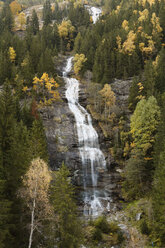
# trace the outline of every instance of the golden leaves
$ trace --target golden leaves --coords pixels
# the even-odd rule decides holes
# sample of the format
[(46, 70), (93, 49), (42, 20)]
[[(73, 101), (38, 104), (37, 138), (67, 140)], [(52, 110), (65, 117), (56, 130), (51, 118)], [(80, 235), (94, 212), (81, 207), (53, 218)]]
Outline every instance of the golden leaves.
[(126, 20), (125, 19), (122, 23), (122, 28), (126, 30), (127, 32), (129, 28), (128, 25), (128, 21)]
[(140, 82), (137, 84), (139, 88), (138, 92), (139, 94), (136, 98), (139, 100), (143, 99), (146, 97), (142, 95), (142, 93), (144, 89), (144, 87), (142, 83)]
[(26, 92), (28, 89), (27, 85), (26, 87), (25, 85), (22, 90), (24, 92)]
[(155, 35), (158, 33), (161, 33), (163, 29), (161, 27), (159, 21), (159, 17), (157, 17), (155, 13), (152, 13), (151, 24), (152, 22), (153, 28), (152, 34)]
[(11, 62), (14, 62), (16, 57), (16, 53), (13, 47), (9, 47), (9, 55)]
[(36, 77), (34, 77), (33, 82), (33, 89), (38, 93), (43, 92), (43, 89), (46, 89), (51, 96), (51, 102), (50, 99), (48, 100), (45, 99), (47, 98), (44, 98), (44, 103), (45, 105), (49, 105), (53, 101), (59, 100), (60, 98), (59, 92), (56, 90), (59, 86), (53, 78), (49, 78), (48, 74), (47, 73), (43, 73), (43, 74), (40, 79)]
[(24, 198), (27, 205), (30, 209), (31, 211), (34, 206), (33, 203), (35, 199), (35, 212), (36, 218), (39, 217), (45, 217), (51, 213), (51, 207), (49, 201), (48, 192), (51, 179), (51, 177), (50, 173), (48, 169), (48, 166), (42, 159), (38, 158), (32, 161), (29, 169), (25, 176), (23, 178), (23, 183), (24, 187), (19, 191), (19, 195), (23, 198)]
[(153, 66), (156, 67), (157, 67), (160, 57), (160, 55), (157, 55), (156, 59), (154, 59), (156, 60), (152, 62)]
[(129, 55), (133, 55), (132, 54), (135, 49), (135, 45), (134, 42), (136, 38), (136, 34), (131, 30), (128, 34), (127, 39), (123, 44), (122, 51), (123, 49), (123, 52)]
[(72, 26), (72, 24), (70, 20), (63, 20), (62, 22), (58, 27), (58, 29), (60, 37), (65, 38), (66, 38), (70, 35), (71, 37), (72, 35), (75, 30), (74, 26)]
[(21, 10), (21, 5), (15, 0), (16, 1), (12, 1), (10, 4), (10, 8), (13, 15), (18, 15), (18, 14)]
[(147, 1), (150, 5), (151, 7), (154, 3), (155, 5), (155, 0), (138, 0), (138, 3), (144, 7), (146, 5)]
[(139, 16), (138, 21), (141, 22), (145, 21), (148, 17), (149, 13), (148, 9), (144, 9), (143, 11), (139, 11), (140, 18)]
[(111, 86), (109, 84), (105, 84), (103, 89), (99, 91), (99, 93), (103, 98), (106, 103), (106, 104), (108, 107), (114, 105), (116, 100), (115, 94), (114, 93), (111, 89)]
[(87, 57), (86, 59), (84, 54), (75, 54), (74, 59), (74, 71), (77, 76), (81, 70), (83, 65), (87, 60)]
[[(43, 75), (39, 78), (35, 76), (33, 79), (33, 90), (39, 97), (40, 98), (39, 103), (39, 107), (41, 107), (52, 104), (55, 101), (57, 101), (61, 99), (59, 93), (57, 89), (59, 86), (59, 85), (51, 76), (51, 79), (47, 73), (43, 73)], [(28, 89), (26, 85), (22, 90), (22, 91), (26, 92)], [(42, 100), (41, 98), (42, 96)]]
[(119, 52), (122, 52), (121, 41), (121, 37), (118, 35), (116, 38), (116, 44), (117, 42)]
[(142, 52), (148, 55), (152, 53), (153, 53), (154, 49), (155, 51), (155, 45), (154, 47), (155, 42), (153, 40), (149, 39), (148, 41), (148, 45), (147, 48), (143, 42), (141, 43), (139, 43), (139, 47)]
[(22, 30), (24, 25), (25, 25), (26, 21), (25, 14), (26, 13), (22, 12), (18, 15), (18, 19), (20, 26), (21, 31)]

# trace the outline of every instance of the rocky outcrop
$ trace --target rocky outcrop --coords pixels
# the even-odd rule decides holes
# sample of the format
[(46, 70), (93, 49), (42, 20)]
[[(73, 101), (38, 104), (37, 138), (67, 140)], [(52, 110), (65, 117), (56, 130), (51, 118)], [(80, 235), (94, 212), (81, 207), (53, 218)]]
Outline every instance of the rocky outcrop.
[(73, 114), (69, 111), (68, 105), (64, 96), (64, 87), (62, 91), (63, 92), (62, 97), (62, 102), (57, 102), (48, 107), (43, 108), (40, 112), (41, 112), (42, 117), (46, 135), (49, 155), (50, 161), (50, 165), (53, 170), (55, 170), (61, 166), (63, 161), (67, 166), (73, 170), (77, 170), (80, 163), (79, 154), (77, 146), (78, 143), (77, 138), (77, 133)]
[(125, 114), (130, 115), (130, 112), (128, 108), (128, 100), (130, 87), (132, 82), (132, 78), (125, 80), (123, 80), (115, 79), (113, 83), (111, 85), (112, 90), (114, 91), (116, 97), (116, 101), (117, 107), (118, 105), (121, 111), (127, 113)]

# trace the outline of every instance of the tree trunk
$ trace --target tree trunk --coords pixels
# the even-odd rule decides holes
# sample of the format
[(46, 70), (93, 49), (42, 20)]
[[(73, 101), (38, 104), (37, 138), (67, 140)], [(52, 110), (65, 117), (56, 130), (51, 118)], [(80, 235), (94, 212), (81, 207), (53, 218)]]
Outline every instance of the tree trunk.
[(31, 215), (31, 226), (29, 239), (29, 243), (28, 248), (31, 248), (32, 243), (33, 233), (35, 228), (34, 227), (35, 214), (36, 200), (37, 186), (37, 179), (36, 181), (36, 185), (34, 195), (33, 203)]

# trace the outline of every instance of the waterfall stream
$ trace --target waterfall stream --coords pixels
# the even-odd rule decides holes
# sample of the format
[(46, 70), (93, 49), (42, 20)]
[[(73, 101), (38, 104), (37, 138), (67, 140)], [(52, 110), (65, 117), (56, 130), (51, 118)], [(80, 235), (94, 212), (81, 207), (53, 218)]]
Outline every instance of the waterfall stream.
[(87, 5), (85, 5), (85, 6), (89, 12), (90, 15), (92, 16), (93, 24), (95, 24), (99, 18), (102, 13), (102, 12), (101, 8), (96, 7)]
[[(82, 177), (84, 192), (83, 198), (84, 204), (84, 214), (87, 215), (97, 216), (103, 212), (105, 207), (101, 201), (104, 198), (106, 198), (105, 193), (100, 192), (98, 188), (98, 184), (99, 172), (100, 171), (106, 170), (106, 163), (104, 155), (100, 149), (98, 139), (98, 135), (96, 131), (92, 125), (92, 120), (90, 115), (85, 108), (80, 105), (78, 101), (79, 99), (79, 82), (77, 79), (68, 77), (68, 73), (72, 70), (72, 61), (73, 57), (69, 57), (67, 61), (66, 67), (64, 69), (63, 73), (63, 77), (66, 83), (66, 97), (68, 101), (69, 108), (74, 115), (76, 123), (79, 147), (79, 151), (82, 163)], [(108, 201), (107, 207), (110, 207)]]

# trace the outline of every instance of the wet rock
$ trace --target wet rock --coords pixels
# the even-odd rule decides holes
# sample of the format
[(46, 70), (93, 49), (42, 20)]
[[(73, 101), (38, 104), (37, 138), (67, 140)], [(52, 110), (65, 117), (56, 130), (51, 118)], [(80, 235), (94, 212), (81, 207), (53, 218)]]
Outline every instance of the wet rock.
[(47, 140), (50, 163), (51, 168), (54, 170), (61, 166), (62, 162), (64, 162), (69, 168), (73, 169), (73, 170), (77, 168), (80, 163), (79, 156), (79, 152), (77, 146), (77, 132), (75, 127), (74, 118), (68, 107), (67, 102), (62, 101), (64, 102), (56, 103), (49, 107), (46, 107), (40, 111), (42, 116), (44, 126)]
[(132, 82), (132, 78), (125, 80), (121, 80), (115, 79), (113, 83), (112, 82), (111, 87), (115, 94), (116, 98), (116, 103), (118, 107), (119, 105), (120, 111), (124, 112), (129, 115), (130, 115), (130, 112), (128, 108), (128, 99), (130, 87)]

